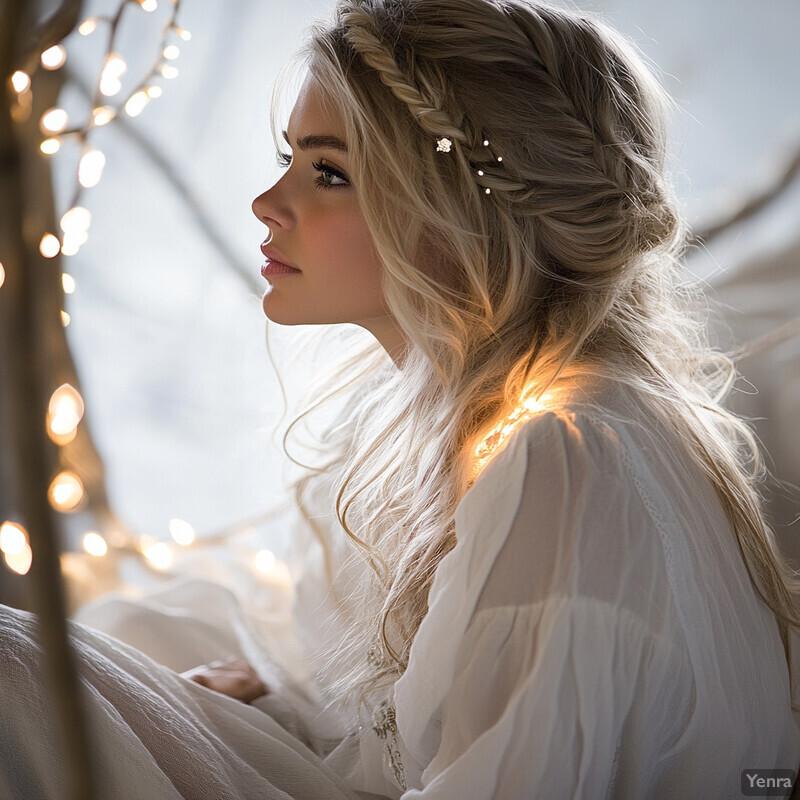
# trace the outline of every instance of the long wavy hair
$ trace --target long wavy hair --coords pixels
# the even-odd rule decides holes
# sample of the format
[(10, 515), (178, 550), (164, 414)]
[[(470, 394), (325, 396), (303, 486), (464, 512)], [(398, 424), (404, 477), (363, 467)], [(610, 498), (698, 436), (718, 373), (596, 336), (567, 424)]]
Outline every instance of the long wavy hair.
[[(357, 689), (360, 702), (404, 672), (438, 564), (456, 544), (454, 510), (478, 474), (476, 454), (494, 431), (530, 398), (539, 398), (562, 376), (596, 374), (632, 386), (684, 442), (688, 455), (710, 479), (729, 520), (754, 587), (775, 615), (790, 667), (789, 626), (800, 626), (794, 595), (800, 586), (763, 515), (760, 488), (765, 472), (750, 426), (722, 406), (737, 376), (733, 359), (708, 345), (701, 289), (687, 278), (683, 265), (689, 231), (667, 174), (667, 127), (674, 104), (638, 48), (596, 15), (529, 0), (338, 0), (331, 20), (314, 24), (300, 56), (345, 124), (352, 181), (382, 262), (385, 302), (409, 344), (398, 369), (376, 341), (356, 340), (337, 365), (308, 389), (312, 398), (287, 431), (311, 411), (338, 396), (346, 399), (339, 414), (321, 437), (320, 450), (330, 457), (294, 483), (295, 499), (324, 546), (334, 593), (347, 624), (328, 658), (334, 695), (345, 700)], [(348, 537), (351, 553), (365, 562), (364, 579), (337, 591), (332, 536)], [(341, 530), (324, 529), (304, 505), (309, 484), (326, 478)]]

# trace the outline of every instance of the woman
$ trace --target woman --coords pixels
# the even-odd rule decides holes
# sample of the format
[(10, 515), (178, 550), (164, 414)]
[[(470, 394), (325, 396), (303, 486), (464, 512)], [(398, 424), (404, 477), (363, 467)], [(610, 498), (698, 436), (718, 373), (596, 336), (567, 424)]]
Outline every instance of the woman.
[[(796, 575), (783, 561), (758, 503), (758, 454), (749, 430), (720, 405), (735, 376), (730, 360), (708, 349), (688, 309), (695, 294), (679, 280), (687, 230), (664, 173), (667, 97), (630, 44), (595, 17), (524, 0), (339, 0), (332, 22), (315, 26), (305, 53), (309, 72), (285, 130), (285, 176), (252, 204), (267, 229), (264, 314), (278, 325), (351, 322), (372, 333), (369, 345), (345, 359), (321, 390), (347, 400), (323, 440), (329, 459), (295, 486), (307, 533), (296, 617), (315, 674), (307, 686), (264, 687), (246, 662), (212, 664), (179, 676), (104, 634), (75, 625), (93, 725), (103, 734), (97, 769), (108, 797), (160, 797), (619, 798), (727, 798), (740, 796), (743, 770), (796, 769), (800, 745), (791, 705), (789, 626), (797, 626)], [(8, 796), (47, 797), (53, 773), (30, 696), (34, 658), (28, 617), (4, 609), (3, 679), (10, 702), (2, 721)], [(341, 729), (327, 738), (299, 698), (311, 685)]]

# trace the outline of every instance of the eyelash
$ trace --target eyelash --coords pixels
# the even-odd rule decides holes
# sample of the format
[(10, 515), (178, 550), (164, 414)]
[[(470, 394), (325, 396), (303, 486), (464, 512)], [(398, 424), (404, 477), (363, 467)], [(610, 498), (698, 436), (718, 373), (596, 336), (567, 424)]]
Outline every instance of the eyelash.
[[(312, 166), (318, 173), (331, 175), (344, 181), (348, 181), (346, 177), (336, 169), (318, 162), (312, 162)], [(317, 178), (314, 183), (316, 188), (326, 189), (339, 189), (349, 187), (349, 182), (342, 184), (331, 184), (327, 183), (320, 178)], [(277, 159), (279, 167), (286, 168), (290, 166), (292, 159), (291, 155), (281, 152), (277, 152)]]

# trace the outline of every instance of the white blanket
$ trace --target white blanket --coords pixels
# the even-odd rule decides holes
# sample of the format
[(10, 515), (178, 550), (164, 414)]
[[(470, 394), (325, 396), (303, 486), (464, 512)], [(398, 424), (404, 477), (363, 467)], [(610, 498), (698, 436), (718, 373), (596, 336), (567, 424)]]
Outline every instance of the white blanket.
[[(348, 737), (334, 750), (342, 737), (319, 735), (328, 722), (317, 716), (313, 700), (271, 660), (263, 641), (251, 633), (232, 592), (211, 582), (178, 579), (144, 600), (133, 602), (112, 596), (90, 606), (80, 616), (138, 640), (137, 648), (75, 620), (69, 623), (79, 662), (82, 688), (93, 738), (93, 761), (100, 798), (119, 800), (270, 800), (274, 798), (354, 799), (365, 796), (352, 791), (334, 769), (337, 759), (348, 758)], [(5, 800), (55, 800), (63, 796), (65, 778), (46, 690), (42, 685), (42, 664), (33, 615), (0, 605), (0, 796)], [(194, 683), (177, 672), (231, 653), (247, 656), (274, 692), (248, 705)]]

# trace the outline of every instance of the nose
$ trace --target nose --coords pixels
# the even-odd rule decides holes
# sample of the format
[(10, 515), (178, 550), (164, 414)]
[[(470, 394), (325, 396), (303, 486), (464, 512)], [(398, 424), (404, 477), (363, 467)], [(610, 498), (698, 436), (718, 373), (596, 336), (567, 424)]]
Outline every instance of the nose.
[(276, 191), (278, 184), (262, 193), (253, 200), (251, 207), (255, 216), (273, 232), (278, 228), (285, 229), (291, 228), (293, 224), (293, 215), (290, 209), (281, 199)]

